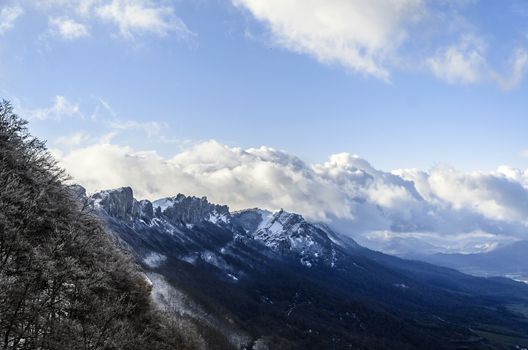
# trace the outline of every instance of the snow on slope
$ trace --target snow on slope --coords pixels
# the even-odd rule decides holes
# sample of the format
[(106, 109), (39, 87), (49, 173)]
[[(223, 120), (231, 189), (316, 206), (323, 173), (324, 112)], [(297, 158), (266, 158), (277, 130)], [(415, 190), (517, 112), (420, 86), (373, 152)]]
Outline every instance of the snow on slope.
[[(126, 187), (122, 189), (103, 191), (92, 196), (92, 203), (97, 210), (104, 210), (109, 215), (126, 221), (136, 225), (146, 225), (151, 228), (155, 226), (190, 243), (195, 239), (188, 231), (194, 229), (195, 225), (200, 225), (207, 223), (227, 229), (233, 232), (235, 237), (245, 231), (247, 238), (255, 240), (265, 245), (274, 251), (283, 255), (295, 257), (302, 264), (309, 267), (319, 263), (334, 266), (338, 255), (336, 249), (345, 243), (328, 227), (311, 223), (307, 221), (300, 215), (280, 210), (275, 212), (259, 209), (250, 209), (230, 214), (228, 206), (209, 203), (205, 197), (199, 198), (180, 194), (151, 202), (147, 201), (138, 201), (134, 199), (132, 189)], [(144, 257), (144, 263), (152, 267), (163, 263), (163, 258), (153, 255)], [(213, 264), (211, 259), (204, 259), (209, 263)]]

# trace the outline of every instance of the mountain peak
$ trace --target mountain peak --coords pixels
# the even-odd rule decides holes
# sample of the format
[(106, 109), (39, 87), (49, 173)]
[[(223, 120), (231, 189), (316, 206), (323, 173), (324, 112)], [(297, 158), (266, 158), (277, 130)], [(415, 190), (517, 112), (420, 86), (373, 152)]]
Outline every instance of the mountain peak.
[(133, 190), (129, 187), (121, 187), (121, 188), (106, 190), (96, 193), (90, 197), (93, 202), (93, 206), (97, 209), (104, 209), (108, 215), (115, 218), (127, 220), (140, 219), (146, 221), (150, 221), (154, 216), (153, 207), (151, 201), (145, 200), (137, 201), (133, 195)]
[(176, 196), (163, 198), (153, 202), (153, 207), (168, 219), (171, 223), (176, 224), (184, 223), (187, 224), (195, 224), (204, 221), (208, 221), (214, 223), (227, 223), (230, 219), (229, 207), (225, 205), (219, 205), (210, 203), (206, 197), (186, 196), (180, 193)]
[(207, 223), (219, 226), (232, 225), (238, 230), (243, 229), (248, 236), (284, 256), (296, 257), (300, 259), (301, 263), (308, 266), (318, 263), (322, 263), (333, 266), (336, 261), (336, 254), (342, 242), (337, 239), (337, 235), (328, 227), (309, 222), (301, 215), (289, 212), (283, 209), (273, 212), (256, 208), (230, 213), (228, 205), (221, 205), (210, 203), (206, 197), (187, 196), (180, 193), (176, 196), (163, 198), (152, 202), (147, 200), (137, 201), (133, 196), (133, 191), (129, 186), (116, 189), (103, 191), (95, 194), (91, 197), (94, 208), (105, 211), (112, 218), (129, 222), (139, 220), (151, 226), (151, 219), (164, 221), (170, 225), (191, 227), (198, 224)]
[(260, 241), (273, 250), (285, 255), (289, 255), (293, 254), (299, 256), (302, 263), (307, 266), (311, 266), (315, 263), (320, 262), (325, 262), (332, 266), (335, 264), (335, 244), (326, 231), (311, 223), (304, 219), (302, 215), (288, 212), (283, 209), (274, 212), (258, 209), (248, 209), (233, 214), (239, 224), (255, 239)]

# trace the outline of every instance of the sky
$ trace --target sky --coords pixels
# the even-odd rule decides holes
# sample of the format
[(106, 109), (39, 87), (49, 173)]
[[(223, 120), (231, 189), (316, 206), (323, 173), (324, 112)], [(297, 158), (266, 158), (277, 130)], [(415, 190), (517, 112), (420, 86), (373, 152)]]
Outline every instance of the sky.
[[(2, 0), (0, 18), (0, 89), (2, 96), (20, 106), (19, 113), (32, 121), (31, 127), (38, 136), (47, 139), (51, 147), (64, 148), (58, 141), (81, 134), (95, 138), (117, 131), (114, 142), (140, 149), (154, 149), (169, 157), (184, 146), (213, 139), (225, 144), (245, 148), (265, 145), (291, 152), (310, 162), (320, 162), (336, 152), (357, 153), (386, 171), (402, 167), (428, 168), (438, 164), (448, 164), (467, 170), (492, 170), (503, 164), (526, 168), (528, 159), (522, 156), (528, 146), (524, 132), (528, 125), (525, 75), (528, 68), (528, 6), (525, 1), (459, 1), (385, 0), (369, 1), (347, 0), (319, 1), (184, 0), (174, 1), (120, 0)], [(59, 98), (66, 110), (52, 110)], [(31, 115), (34, 110), (48, 110), (44, 115)]]
[(427, 242), (458, 249), (486, 247), (511, 239), (528, 238), (525, 215), (528, 210), (528, 79), (528, 2), (520, 0), (178, 0), (0, 0), (0, 96), (11, 101), (18, 114), (29, 121), (30, 132), (47, 141), (48, 147), (73, 178), (93, 191), (109, 187), (132, 185), (140, 197), (152, 199), (181, 192), (206, 196), (237, 209), (256, 205), (272, 209), (283, 207), (343, 227), (353, 221), (355, 230), (380, 241), (396, 235), (428, 238)]

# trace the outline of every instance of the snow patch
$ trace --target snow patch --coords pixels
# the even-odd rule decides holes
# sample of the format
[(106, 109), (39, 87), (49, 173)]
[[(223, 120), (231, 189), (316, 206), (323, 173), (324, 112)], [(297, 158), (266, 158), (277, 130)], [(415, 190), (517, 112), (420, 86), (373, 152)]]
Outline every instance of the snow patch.
[[(164, 276), (149, 272), (148, 277), (153, 283), (151, 296), (155, 304), (159, 306), (162, 310), (167, 311), (171, 314), (179, 316), (174, 319), (177, 322), (181, 322), (186, 318), (180, 316), (188, 316), (195, 320), (202, 322), (219, 331), (223, 334), (227, 336), (231, 344), (236, 348), (245, 348), (251, 339), (245, 333), (234, 326), (221, 321), (205, 310), (198, 304), (181, 291), (175, 288), (165, 280)], [(193, 340), (201, 340), (198, 332), (193, 336)], [(207, 349), (209, 348), (205, 342), (198, 349)], [(191, 331), (195, 331), (193, 328)]]
[(181, 195), (177, 195), (179, 196), (172, 197), (168, 197), (159, 199), (152, 202), (153, 207), (154, 211), (156, 208), (160, 208), (161, 212), (166, 211), (164, 210), (172, 206), (176, 203), (180, 203), (185, 197)]
[(163, 255), (155, 252), (152, 252), (147, 255), (143, 260), (144, 263), (148, 266), (152, 268), (156, 268), (160, 266), (167, 258)]
[(173, 205), (174, 203), (174, 198), (170, 197), (166, 198), (164, 198), (157, 200), (152, 203), (154, 209), (159, 208), (160, 208), (161, 212), (162, 212), (167, 208)]
[(187, 255), (182, 257), (181, 256), (181, 260), (191, 264), (195, 265), (198, 258), (196, 255)]
[(302, 262), (300, 263), (308, 267), (312, 267), (312, 263), (304, 258), (301, 258), (300, 262)]
[(215, 224), (222, 223), (227, 224), (229, 221), (229, 219), (226, 214), (219, 214), (215, 209), (214, 211), (210, 213), (209, 217), (207, 220), (212, 223)]
[(239, 279), (238, 277), (230, 273), (227, 273), (227, 275), (233, 279), (233, 280), (238, 281)]

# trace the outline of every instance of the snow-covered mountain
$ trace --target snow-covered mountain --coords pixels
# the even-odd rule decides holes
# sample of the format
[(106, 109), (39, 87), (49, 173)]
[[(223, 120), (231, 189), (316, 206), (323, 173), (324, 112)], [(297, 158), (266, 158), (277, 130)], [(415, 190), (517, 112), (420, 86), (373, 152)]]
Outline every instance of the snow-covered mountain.
[[(356, 245), (352, 240), (343, 240), (329, 228), (323, 225), (309, 222), (300, 215), (281, 210), (273, 212), (256, 208), (230, 213), (228, 206), (209, 203), (206, 197), (201, 198), (179, 194), (177, 196), (164, 198), (151, 202), (147, 200), (137, 201), (133, 196), (132, 188), (127, 187), (103, 191), (93, 194), (90, 198), (90, 203), (94, 209), (105, 214), (114, 219), (119, 219), (136, 227), (155, 228), (173, 236), (178, 236), (189, 244), (194, 242), (188, 232), (198, 226), (214, 225), (220, 228), (226, 228), (233, 232), (233, 238), (251, 239), (284, 256), (293, 257), (305, 266), (310, 267), (316, 264), (322, 264), (334, 267), (337, 262), (343, 247)], [(200, 246), (205, 242), (195, 241), (195, 245)]]
[(199, 223), (203, 221), (208, 221), (214, 224), (220, 223), (227, 224), (230, 220), (229, 208), (224, 205), (217, 205), (209, 203), (206, 197), (199, 198), (195, 197), (188, 197), (182, 194), (178, 194), (177, 196), (165, 198), (152, 202), (153, 206), (157, 212), (157, 217), (164, 217), (174, 224), (186, 224), (191, 225)]
[(352, 348), (393, 349), (451, 349), (453, 344), (473, 344), (475, 348), (502, 349), (494, 338), (480, 337), (481, 319), (487, 319), (499, 329), (508, 329), (508, 336), (524, 334), (526, 322), (509, 315), (509, 306), (528, 304), (528, 287), (509, 280), (491, 280), (468, 276), (455, 271), (419, 262), (407, 261), (363, 248), (346, 236), (342, 236), (323, 224), (308, 221), (300, 215), (282, 210), (272, 212), (256, 208), (233, 212), (226, 206), (210, 203), (206, 198), (178, 195), (153, 201), (135, 199), (131, 188), (102, 191), (87, 197), (83, 188), (73, 187), (72, 192), (85, 201), (136, 259), (152, 283), (153, 300), (171, 314), (191, 320), (197, 327), (196, 334), (206, 332), (230, 345), (217, 348), (260, 349), (297, 349)]
[(301, 263), (306, 266), (311, 266), (318, 263), (323, 263), (332, 267), (336, 264), (339, 254), (337, 248), (344, 245), (343, 241), (339, 240), (336, 234), (326, 227), (316, 225), (307, 221), (300, 215), (286, 212), (282, 209), (273, 213), (265, 210), (255, 209), (248, 209), (234, 214), (235, 221), (241, 224), (247, 232), (255, 239), (263, 243), (268, 247), (275, 251), (285, 254), (295, 254), (300, 257)]
[(153, 207), (151, 202), (147, 200), (138, 201), (134, 198), (132, 189), (128, 187), (124, 187), (119, 189), (102, 191), (95, 194), (91, 197), (91, 203), (95, 209), (104, 210), (109, 216), (128, 221), (135, 220), (140, 220), (144, 222), (150, 222), (154, 217)]

